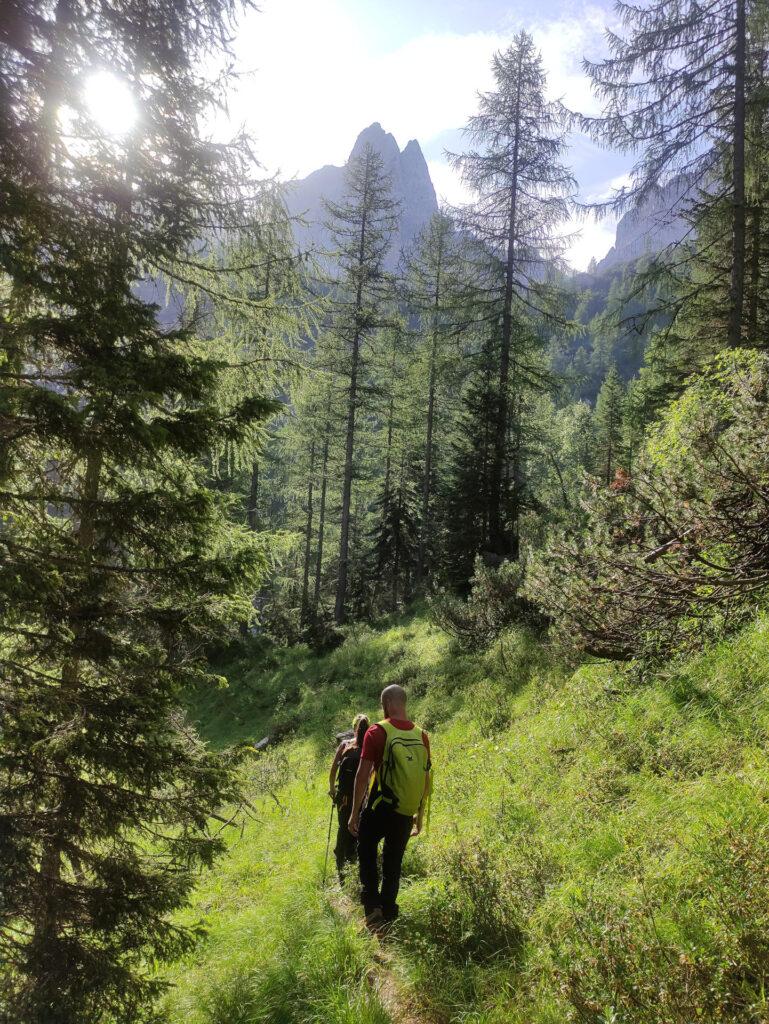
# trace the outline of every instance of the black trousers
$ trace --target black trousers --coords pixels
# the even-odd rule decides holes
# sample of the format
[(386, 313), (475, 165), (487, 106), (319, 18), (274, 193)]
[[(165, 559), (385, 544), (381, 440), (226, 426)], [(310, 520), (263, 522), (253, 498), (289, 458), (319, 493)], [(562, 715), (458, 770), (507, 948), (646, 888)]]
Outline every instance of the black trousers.
[[(358, 857), (362, 890), (361, 897), (366, 915), (379, 906), (385, 919), (394, 919), (398, 914), (397, 898), (400, 881), (402, 861), (411, 831), (413, 822), (412, 817), (399, 814), (382, 801), (374, 810), (368, 807), (361, 814), (358, 842)], [(377, 857), (378, 845), (384, 839), (382, 857), (382, 881), (380, 890)]]
[(356, 860), (356, 839), (349, 831), (348, 826), (350, 811), (346, 801), (341, 805), (337, 804), (338, 826), (335, 849), (334, 849), (337, 870), (341, 879), (344, 873), (345, 867)]

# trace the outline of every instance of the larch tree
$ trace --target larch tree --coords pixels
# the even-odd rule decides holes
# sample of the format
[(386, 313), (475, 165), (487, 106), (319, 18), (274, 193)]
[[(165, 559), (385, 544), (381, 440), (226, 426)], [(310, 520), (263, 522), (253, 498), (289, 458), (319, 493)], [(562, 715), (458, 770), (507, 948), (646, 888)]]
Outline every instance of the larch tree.
[(461, 383), (461, 343), (473, 324), (473, 314), (469, 308), (462, 240), (451, 217), (439, 211), (429, 221), (406, 256), (404, 268), (404, 291), (409, 310), (419, 319), (416, 359), (421, 375), (419, 386), (414, 388), (414, 401), (423, 406), (423, 451), (416, 584), (420, 585), (428, 581), (432, 570), (432, 537), (435, 527), (433, 512), (439, 472), (439, 454), (445, 443), (438, 445), (436, 427), (447, 423), (448, 411), (444, 406), (448, 391), (457, 389)]
[[(135, 285), (145, 274), (186, 277), (201, 241), (248, 222), (252, 159), (245, 141), (216, 146), (201, 139), (198, 126), (220, 94), (199, 71), (228, 41), (238, 3), (222, 0), (153, 4), (15, 0), (4, 7), (0, 40), (0, 251), (2, 338), (0, 417), (2, 448), (0, 759), (0, 1018), (20, 1024), (82, 1024), (155, 1019), (151, 1003), (164, 987), (153, 965), (188, 950), (198, 933), (168, 916), (185, 903), (197, 871), (225, 847), (215, 810), (239, 796), (235, 759), (210, 751), (185, 722), (180, 707), (183, 690), (209, 680), (204, 648), (247, 618), (265, 560), (259, 538), (230, 522), (226, 497), (209, 489), (204, 466), (211, 452), (245, 442), (274, 405), (263, 393), (233, 394), (226, 385), (226, 364), (188, 330), (163, 328)], [(91, 116), (84, 92), (89, 75), (106, 69), (130, 90), (138, 117), (132, 130), (108, 132)]]
[(751, 49), (750, 26), (762, 4), (753, 0), (655, 0), (647, 5), (618, 2), (614, 5), (621, 22), (621, 33), (607, 32), (610, 57), (594, 63), (585, 60), (584, 67), (605, 110), (599, 117), (580, 117), (581, 128), (612, 150), (638, 154), (629, 185), (599, 207), (620, 211), (651, 196), (677, 176), (683, 198), (680, 208), (689, 215), (695, 229), (705, 213), (719, 206), (729, 211), (722, 224), (728, 244), (724, 271), (716, 258), (708, 259), (710, 273), (685, 285), (684, 301), (704, 289), (712, 294), (711, 273), (727, 275), (725, 314), (721, 317), (729, 345), (736, 346), (745, 341), (746, 237), (746, 129), (757, 92), (751, 89)]
[(345, 379), (347, 411), (345, 429), (345, 451), (342, 482), (339, 558), (335, 605), (336, 623), (344, 622), (347, 608), (352, 498), (355, 464), (356, 421), (365, 369), (366, 347), (386, 320), (388, 292), (392, 289), (386, 263), (398, 217), (398, 204), (391, 196), (391, 183), (384, 170), (382, 157), (367, 143), (360, 154), (349, 161), (345, 179), (345, 196), (340, 203), (326, 202), (328, 225), (335, 249), (330, 255), (337, 269), (331, 303), (332, 331), (339, 344), (337, 372)]
[(416, 492), (411, 471), (414, 451), (414, 425), (411, 400), (414, 381), (410, 371), (414, 366), (413, 337), (401, 320), (393, 317), (393, 324), (383, 331), (378, 343), (378, 357), (372, 368), (371, 402), (368, 412), (374, 418), (377, 428), (371, 440), (379, 470), (370, 475), (378, 477), (375, 497), (371, 504), (370, 551), (368, 573), (378, 592), (380, 605), (395, 611), (400, 597), (408, 598), (416, 560), (417, 540), (417, 514)]
[(507, 49), (494, 54), (492, 66), (496, 89), (479, 96), (479, 112), (471, 117), (464, 131), (471, 147), (463, 154), (449, 154), (464, 182), (476, 195), (474, 202), (459, 212), (460, 227), (485, 245), (501, 264), (493, 295), (500, 332), (498, 379), (499, 398), (489, 512), (489, 546), (496, 555), (517, 558), (519, 540), (518, 501), (507, 502), (511, 485), (514, 489), (517, 470), (508, 466), (508, 437), (516, 407), (515, 394), (523, 386), (529, 345), (535, 336), (531, 326), (532, 315), (537, 321), (558, 318), (547, 276), (547, 267), (558, 260), (564, 248), (558, 227), (568, 214), (575, 185), (570, 171), (560, 162), (565, 148), (564, 111), (560, 103), (547, 100), (545, 71), (531, 35), (521, 31)]
[(317, 623), (321, 618), (321, 602), (323, 589), (329, 496), (329, 484), (333, 479), (335, 467), (335, 449), (337, 445), (337, 436), (335, 412), (335, 391), (329, 374), (323, 373), (318, 375), (315, 386), (319, 393), (318, 414), (315, 425), (320, 449), (318, 463), (319, 489), (315, 555), (314, 581), (312, 601), (312, 616)]

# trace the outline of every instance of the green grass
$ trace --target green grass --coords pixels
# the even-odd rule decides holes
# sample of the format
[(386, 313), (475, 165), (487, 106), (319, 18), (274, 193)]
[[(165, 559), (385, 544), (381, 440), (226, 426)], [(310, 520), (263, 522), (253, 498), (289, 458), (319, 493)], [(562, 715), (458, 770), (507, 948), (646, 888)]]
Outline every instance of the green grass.
[(367, 982), (375, 949), (372, 940), (333, 914), (320, 885), (327, 824), (326, 772), (335, 734), (361, 709), (374, 715), (381, 686), (398, 680), (409, 688), (414, 718), (432, 731), (436, 780), (430, 833), (409, 844), (399, 922), (388, 942), (401, 983), (414, 994), (425, 1020), (493, 1024), (756, 1022), (767, 1020), (765, 988), (769, 971), (769, 621), (761, 618), (747, 631), (687, 664), (642, 680), (638, 671), (595, 665), (569, 673), (530, 637), (512, 632), (484, 656), (461, 654), (422, 616), (375, 630), (356, 628), (341, 649), (318, 659), (302, 648), (282, 651), (243, 650), (222, 668), (230, 687), (198, 696), (191, 711), (212, 744), (279, 733), (282, 742), (251, 764), (249, 786), (256, 818), (231, 837), (232, 853), (201, 881), (188, 919), (206, 918), (208, 936), (189, 960), (174, 969), (167, 1013), (174, 1024), (390, 1021)]

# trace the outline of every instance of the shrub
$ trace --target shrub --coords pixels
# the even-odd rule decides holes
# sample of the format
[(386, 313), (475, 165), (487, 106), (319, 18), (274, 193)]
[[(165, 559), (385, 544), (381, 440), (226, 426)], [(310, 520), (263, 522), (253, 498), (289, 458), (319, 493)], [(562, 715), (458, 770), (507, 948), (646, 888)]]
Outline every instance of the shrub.
[(743, 625), (769, 584), (769, 357), (740, 351), (724, 353), (669, 409), (649, 437), (633, 477), (624, 477), (608, 489), (588, 480), (583, 498), (588, 529), (561, 528), (531, 561), (524, 592), (555, 620), (557, 637), (571, 650), (622, 660), (638, 657), (661, 659), (698, 648), (707, 640)]
[(445, 591), (433, 598), (430, 605), (432, 617), (440, 627), (457, 641), (462, 648), (469, 650), (484, 650), (505, 630), (517, 622), (539, 628), (545, 621), (533, 603), (521, 593), (525, 572), (522, 562), (505, 562), (496, 568), (486, 565), (479, 555), (475, 562), (470, 595), (466, 602)]
[[(427, 905), (421, 909), (420, 920), (416, 922), (417, 935), (424, 931), (431, 944), (440, 948), (445, 958), (459, 962), (471, 960), (482, 962), (495, 955), (517, 956), (522, 948), (523, 932), (514, 890), (509, 884), (499, 861), (487, 848), (468, 842), (457, 842), (446, 851), (446, 860), (442, 866), (441, 881), (430, 888)], [(409, 934), (403, 939), (408, 943), (414, 938), (409, 921)]]

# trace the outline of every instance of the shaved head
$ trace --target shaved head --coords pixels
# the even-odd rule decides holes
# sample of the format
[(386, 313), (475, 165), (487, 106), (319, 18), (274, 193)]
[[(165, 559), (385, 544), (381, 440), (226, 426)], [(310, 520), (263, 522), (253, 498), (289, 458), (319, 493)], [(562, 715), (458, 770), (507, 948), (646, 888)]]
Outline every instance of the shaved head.
[(383, 710), (387, 716), (393, 716), (397, 717), (397, 712), (405, 711), (407, 696), (405, 689), (397, 684), (391, 684), (384, 689), (381, 694), (381, 702)]

